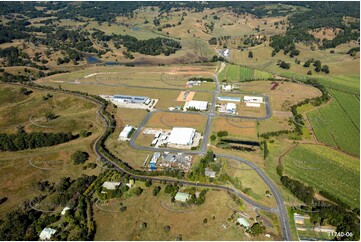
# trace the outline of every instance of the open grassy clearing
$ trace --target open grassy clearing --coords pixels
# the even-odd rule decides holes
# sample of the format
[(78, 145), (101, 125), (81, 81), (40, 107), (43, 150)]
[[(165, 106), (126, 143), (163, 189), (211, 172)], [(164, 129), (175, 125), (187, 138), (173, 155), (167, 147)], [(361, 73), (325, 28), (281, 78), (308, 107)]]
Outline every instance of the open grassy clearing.
[(161, 112), (157, 112), (156, 114), (155, 112), (145, 126), (147, 127), (167, 129), (171, 129), (174, 127), (187, 127), (194, 128), (199, 132), (203, 132), (205, 128), (206, 119), (206, 115), (192, 114), (181, 113)]
[(271, 207), (276, 205), (275, 201), (273, 197), (266, 197), (266, 192), (269, 188), (268, 187), (254, 170), (250, 169), (248, 166), (232, 160), (226, 160), (222, 169), (222, 171), (226, 173), (231, 177), (235, 178), (236, 177), (240, 179), (242, 184), (242, 189), (248, 188), (252, 189), (247, 194), (256, 200)]
[(228, 64), (227, 64), (225, 68), (219, 74), (219, 80), (221, 81), (225, 80), (229, 82), (241, 82), (256, 79), (266, 79), (272, 77), (272, 74), (264, 71), (256, 70), (243, 66)]
[(275, 116), (273, 115), (270, 119), (259, 121), (259, 134), (270, 132), (275, 132), (281, 130), (291, 130), (292, 128), (293, 127), (288, 124), (288, 118), (286, 117)]
[(321, 95), (321, 92), (317, 89), (311, 86), (288, 82), (276, 82), (280, 84), (275, 90), (271, 90), (271, 85), (272, 85), (270, 81), (256, 81), (252, 82), (242, 83), (238, 84), (240, 91), (245, 92), (252, 92), (261, 94), (261, 93), (265, 94), (269, 97), (272, 111), (289, 111), (289, 107), (307, 98), (311, 98), (316, 97)]
[(218, 117), (213, 121), (212, 126), (212, 132), (226, 131), (228, 132), (228, 136), (231, 137), (243, 139), (248, 140), (257, 140), (257, 126), (256, 122), (252, 121), (241, 120), (236, 118), (228, 117)]
[[(95, 236), (95, 240), (172, 240), (181, 234), (183, 240), (216, 240), (220, 238), (227, 240), (260, 239), (245, 236), (242, 229), (238, 228), (231, 222), (227, 222), (227, 217), (231, 216), (233, 211), (226, 206), (227, 202), (234, 203), (226, 193), (217, 191), (209, 191), (206, 195), (206, 200), (204, 204), (199, 206), (195, 206), (178, 211), (166, 210), (169, 206), (174, 207), (170, 205), (170, 196), (164, 194), (164, 185), (157, 197), (152, 195), (152, 187), (144, 190), (140, 196), (133, 197), (126, 199), (118, 199), (111, 200), (111, 204), (118, 204), (122, 202), (127, 205), (127, 209), (124, 213), (114, 212), (106, 212), (94, 206), (94, 218), (96, 223), (105, 225), (99, 227)], [(143, 222), (147, 222), (147, 228), (142, 230), (140, 226)], [(164, 231), (163, 227), (167, 225), (171, 227), (168, 233)], [(202, 223), (204, 218), (208, 220), (207, 224)], [(228, 225), (226, 229), (222, 228), (222, 224)]]
[(312, 125), (314, 131), (319, 141), (330, 145), (339, 148), (339, 149), (355, 156), (359, 156), (360, 152), (359, 133), (358, 129), (347, 114), (340, 104), (336, 100), (332, 100), (328, 105), (318, 108), (307, 113), (308, 118)]
[[(26, 87), (34, 92), (29, 95), (25, 96), (20, 93), (20, 86), (14, 86), (1, 84), (0, 89), (0, 101), (2, 104), (0, 111), (3, 114), (0, 118), (0, 127), (3, 132), (9, 132), (14, 133), (19, 125), (23, 125), (26, 131), (60, 132), (64, 131), (73, 132), (78, 132), (83, 129), (88, 130), (92, 132), (96, 132), (96, 125), (93, 129), (97, 106), (93, 103), (81, 98), (73, 96), (45, 90), (41, 91)], [(44, 115), (48, 112), (53, 112), (57, 117), (52, 120), (47, 120)], [(49, 94), (53, 96), (44, 101), (43, 97)]]
[(289, 152), (282, 161), (285, 168), (285, 174), (310, 185), (316, 189), (326, 191), (353, 207), (358, 207), (359, 205), (360, 190), (359, 181), (359, 160), (327, 147), (316, 145), (299, 145)]
[[(303, 67), (304, 62), (312, 58), (320, 60), (323, 65), (328, 65), (330, 68), (330, 73), (329, 75), (318, 73), (317, 76), (327, 78), (336, 75), (359, 75), (359, 68), (360, 62), (359, 58), (354, 58), (345, 53), (353, 47), (357, 47), (359, 45), (355, 43), (351, 43), (346, 47), (338, 46), (337, 48), (324, 50), (317, 50), (313, 51), (307, 46), (300, 44), (295, 44), (300, 51), (300, 55), (291, 59), (288, 55), (284, 55), (282, 50), (273, 57), (271, 55), (273, 50), (266, 41), (266, 44), (248, 48), (244, 51), (235, 51), (231, 52), (231, 61), (234, 63), (241, 64), (253, 68), (272, 73), (272, 74), (285, 75), (301, 74), (306, 76), (308, 70), (311, 70), (316, 77), (316, 73), (313, 66), (308, 67), (310, 68)], [(283, 69), (276, 65), (278, 60), (283, 60), (292, 65), (289, 70)], [(249, 51), (253, 51), (253, 58), (248, 58)], [(294, 62), (296, 58), (302, 62), (299, 65)], [(330, 50), (335, 50), (334, 54), (330, 54)]]

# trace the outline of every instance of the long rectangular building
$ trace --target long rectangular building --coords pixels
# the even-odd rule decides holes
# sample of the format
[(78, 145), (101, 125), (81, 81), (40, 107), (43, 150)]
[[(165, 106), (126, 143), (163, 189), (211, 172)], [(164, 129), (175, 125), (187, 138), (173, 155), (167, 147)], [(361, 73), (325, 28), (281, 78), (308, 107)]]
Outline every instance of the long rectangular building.
[(184, 108), (185, 111), (189, 109), (193, 109), (201, 111), (203, 111), (207, 110), (208, 102), (204, 101), (199, 101), (191, 100), (193, 101), (186, 102)]
[(151, 99), (148, 97), (142, 96), (138, 96), (120, 95), (115, 95), (112, 97), (112, 101), (120, 102), (137, 103), (143, 103), (147, 105), (151, 102)]

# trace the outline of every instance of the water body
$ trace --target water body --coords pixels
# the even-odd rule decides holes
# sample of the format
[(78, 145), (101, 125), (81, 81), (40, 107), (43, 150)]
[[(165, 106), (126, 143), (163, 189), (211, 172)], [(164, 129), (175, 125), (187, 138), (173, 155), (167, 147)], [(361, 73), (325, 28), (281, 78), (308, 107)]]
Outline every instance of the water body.
[(95, 64), (100, 63), (100, 60), (97, 58), (93, 56), (88, 56), (87, 58), (86, 56), (86, 61), (90, 64)]
[(260, 144), (257, 142), (253, 141), (249, 141), (235, 140), (226, 139), (222, 139), (222, 141), (227, 143), (234, 144), (246, 145), (251, 146), (258, 146), (259, 148)]

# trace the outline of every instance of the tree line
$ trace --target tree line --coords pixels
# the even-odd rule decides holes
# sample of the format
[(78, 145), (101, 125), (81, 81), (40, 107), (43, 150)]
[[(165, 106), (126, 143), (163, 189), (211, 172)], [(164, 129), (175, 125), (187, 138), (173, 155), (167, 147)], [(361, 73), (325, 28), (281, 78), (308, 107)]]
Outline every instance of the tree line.
[(0, 151), (16, 151), (28, 149), (34, 149), (36, 148), (52, 146), (70, 141), (76, 138), (71, 132), (66, 133), (62, 132), (56, 133), (47, 133), (37, 132), (27, 133), (24, 131), (13, 134), (0, 133)]

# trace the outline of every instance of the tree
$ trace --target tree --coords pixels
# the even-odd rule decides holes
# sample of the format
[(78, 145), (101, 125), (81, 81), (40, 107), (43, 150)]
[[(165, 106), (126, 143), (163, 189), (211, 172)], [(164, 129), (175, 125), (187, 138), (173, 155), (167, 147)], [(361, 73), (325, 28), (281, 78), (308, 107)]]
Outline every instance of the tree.
[(206, 217), (203, 221), (204, 225), (205, 224), (207, 223), (207, 219)]
[(228, 132), (226, 131), (218, 131), (217, 134), (218, 137), (221, 137), (228, 136)]
[(121, 206), (120, 209), (121, 212), (125, 212), (126, 210), (126, 206)]
[(161, 187), (159, 186), (155, 187), (154, 187), (152, 192), (153, 196), (157, 196), (157, 195), (161, 189)]
[(216, 139), (216, 135), (212, 134), (210, 137), (211, 141), (217, 140)]
[(136, 195), (140, 195), (143, 191), (143, 189), (139, 187), (135, 187), (134, 190), (134, 194)]
[(147, 223), (145, 222), (143, 222), (140, 227), (143, 229), (146, 229), (147, 227)]
[(45, 116), (46, 120), (52, 120), (56, 118), (56, 115), (50, 111), (46, 112)]
[(72, 160), (75, 165), (82, 164), (87, 160), (88, 160), (89, 156), (89, 154), (87, 152), (77, 151), (73, 153), (71, 157)]
[(249, 51), (248, 56), (248, 58), (253, 58), (253, 52), (251, 51)]
[(249, 230), (250, 230), (250, 233), (254, 236), (261, 234), (265, 230), (264, 226), (262, 226), (258, 223), (254, 223)]
[(147, 187), (150, 187), (152, 184), (151, 180), (147, 180), (145, 183), (146, 188)]
[(285, 61), (282, 61), (279, 66), (284, 69), (289, 69), (290, 67), (290, 63), (286, 63)]
[(23, 87), (20, 88), (20, 93), (25, 96), (27, 96), (32, 93), (32, 91), (27, 89)]
[(307, 73), (307, 75), (312, 75), (312, 71), (310, 69)]
[(329, 66), (328, 65), (324, 65), (322, 68), (322, 72), (326, 73), (324, 74), (329, 74), (330, 70), (329, 72)]
[(320, 72), (321, 70), (321, 61), (317, 60), (315, 60), (313, 65), (315, 66), (315, 70), (316, 72)]

